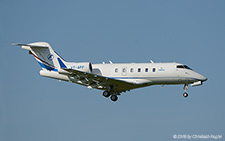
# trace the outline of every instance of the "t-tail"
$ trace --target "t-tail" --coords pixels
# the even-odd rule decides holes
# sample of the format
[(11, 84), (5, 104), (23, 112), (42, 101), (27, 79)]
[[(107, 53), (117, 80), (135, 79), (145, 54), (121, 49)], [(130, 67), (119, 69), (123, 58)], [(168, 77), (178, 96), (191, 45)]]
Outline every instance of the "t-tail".
[(40, 65), (44, 71), (50, 71), (57, 72), (60, 74), (64, 74), (68, 75), (68, 72), (63, 69), (71, 69), (78, 70), (83, 72), (87, 72), (91, 73), (92, 71), (92, 64), (89, 62), (78, 62), (80, 63), (72, 62), (67, 62), (60, 57), (52, 48), (49, 43), (45, 42), (34, 42), (36, 43), (24, 44), (14, 44), (12, 45), (22, 46), (22, 48), (28, 50), (30, 55), (31, 54), (32, 54)]
[(66, 68), (66, 61), (63, 60), (52, 48), (49, 43), (45, 42), (34, 42), (36, 43), (24, 44), (13, 44), (15, 45), (22, 46), (22, 48), (28, 50), (30, 55), (31, 53), (35, 58), (42, 68), (42, 69), (50, 71), (54, 71), (59, 72), (57, 71), (61, 68)]

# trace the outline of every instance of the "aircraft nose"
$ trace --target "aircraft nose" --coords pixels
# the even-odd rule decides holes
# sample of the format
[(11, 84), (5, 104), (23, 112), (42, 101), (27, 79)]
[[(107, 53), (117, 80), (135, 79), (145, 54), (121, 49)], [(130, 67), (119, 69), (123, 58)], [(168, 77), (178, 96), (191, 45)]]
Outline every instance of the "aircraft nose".
[(205, 76), (201, 75), (200, 78), (201, 82), (202, 80), (203, 82), (208, 80)]

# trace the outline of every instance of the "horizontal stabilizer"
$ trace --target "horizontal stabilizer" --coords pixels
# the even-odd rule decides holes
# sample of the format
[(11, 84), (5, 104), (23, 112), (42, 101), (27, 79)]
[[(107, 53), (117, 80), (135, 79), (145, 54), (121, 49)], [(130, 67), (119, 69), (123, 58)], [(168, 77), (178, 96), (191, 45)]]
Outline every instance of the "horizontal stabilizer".
[(44, 48), (48, 48), (48, 46), (44, 46), (36, 45), (22, 44), (16, 44), (14, 43), (11, 45), (22, 46), (35, 47)]

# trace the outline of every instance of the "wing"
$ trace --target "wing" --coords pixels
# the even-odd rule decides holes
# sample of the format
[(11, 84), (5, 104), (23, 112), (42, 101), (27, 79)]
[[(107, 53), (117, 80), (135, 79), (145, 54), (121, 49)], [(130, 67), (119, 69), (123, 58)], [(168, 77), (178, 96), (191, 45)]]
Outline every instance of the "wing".
[(89, 88), (93, 88), (100, 89), (104, 90), (111, 89), (115, 90), (119, 92), (124, 92), (128, 90), (130, 90), (136, 88), (136, 85), (131, 83), (120, 80), (114, 79), (109, 77), (105, 77), (103, 76), (81, 71), (67, 68), (60, 68), (62, 69), (70, 73), (68, 74), (76, 79), (75, 80), (74, 82), (79, 84), (87, 86)]

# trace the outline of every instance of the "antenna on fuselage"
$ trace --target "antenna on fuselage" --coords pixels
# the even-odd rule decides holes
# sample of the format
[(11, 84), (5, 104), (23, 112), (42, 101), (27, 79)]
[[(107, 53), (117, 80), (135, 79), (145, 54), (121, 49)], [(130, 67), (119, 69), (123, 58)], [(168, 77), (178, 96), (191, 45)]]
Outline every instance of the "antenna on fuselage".
[(109, 60), (109, 63), (112, 64), (113, 64), (112, 61)]
[(151, 63), (154, 63), (153, 60), (150, 60)]

